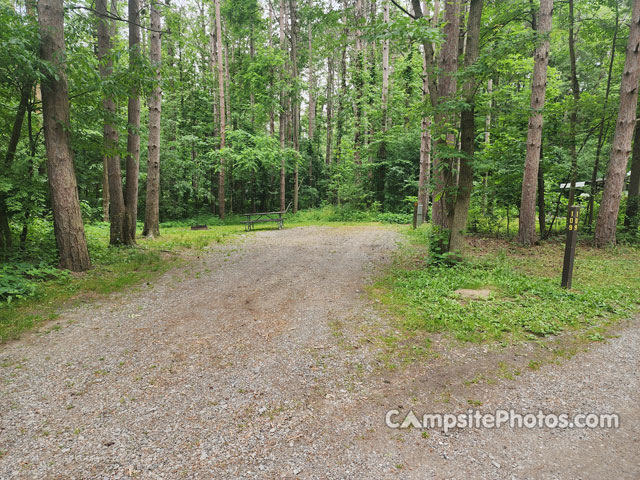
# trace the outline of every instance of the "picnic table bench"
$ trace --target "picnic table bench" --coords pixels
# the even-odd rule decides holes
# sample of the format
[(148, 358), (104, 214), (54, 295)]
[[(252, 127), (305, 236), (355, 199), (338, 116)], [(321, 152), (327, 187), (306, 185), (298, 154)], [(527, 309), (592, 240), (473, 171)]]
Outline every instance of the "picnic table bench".
[(282, 211), (267, 212), (249, 213), (242, 214), (248, 219), (242, 222), (245, 226), (245, 231), (251, 231), (256, 223), (263, 223), (276, 222), (278, 225), (278, 229), (283, 229), (284, 216), (288, 211), (291, 205), (291, 202), (286, 209)]

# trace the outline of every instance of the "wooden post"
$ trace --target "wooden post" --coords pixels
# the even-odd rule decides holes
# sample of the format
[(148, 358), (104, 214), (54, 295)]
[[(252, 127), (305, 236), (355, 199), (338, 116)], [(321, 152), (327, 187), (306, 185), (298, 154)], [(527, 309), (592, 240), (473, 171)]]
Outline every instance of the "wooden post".
[(417, 227), (417, 217), (418, 203), (416, 202), (414, 203), (413, 214), (413, 229), (416, 229)]
[(569, 216), (567, 224), (567, 235), (565, 249), (564, 261), (561, 286), (570, 289), (571, 287), (577, 237), (580, 206), (571, 206), (569, 212)]

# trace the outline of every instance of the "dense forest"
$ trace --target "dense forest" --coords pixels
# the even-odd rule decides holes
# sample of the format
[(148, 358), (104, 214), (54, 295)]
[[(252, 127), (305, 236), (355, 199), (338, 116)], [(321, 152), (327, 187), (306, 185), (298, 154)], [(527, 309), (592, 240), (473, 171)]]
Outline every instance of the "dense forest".
[(409, 213), (418, 201), (443, 251), (462, 253), (465, 232), (517, 232), (520, 243), (531, 246), (564, 224), (568, 206), (580, 203), (582, 228), (600, 246), (614, 244), (617, 236), (632, 239), (638, 231), (638, 199), (640, 192), (640, 128), (635, 128), (640, 59), (640, 0), (454, 0), (444, 1), (330, 0), (190, 0), (160, 3), (108, 0), (65, 2), (59, 0), (0, 1), (0, 256), (18, 259), (28, 248), (32, 230), (49, 228), (55, 238), (61, 267), (80, 272), (91, 267), (83, 224), (109, 221), (111, 245), (135, 243), (137, 222), (143, 222), (142, 236), (158, 237), (161, 222), (209, 213), (224, 218), (243, 212), (311, 208), (330, 204), (344, 210)]

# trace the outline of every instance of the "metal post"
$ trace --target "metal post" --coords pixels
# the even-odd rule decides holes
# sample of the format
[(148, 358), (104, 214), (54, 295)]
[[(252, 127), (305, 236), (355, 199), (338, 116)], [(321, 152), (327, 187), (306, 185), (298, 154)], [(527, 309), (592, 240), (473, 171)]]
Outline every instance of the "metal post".
[(416, 229), (417, 227), (417, 215), (418, 203), (416, 202), (414, 203), (413, 216), (413, 229)]
[(565, 249), (563, 269), (561, 286), (570, 289), (571, 287), (574, 262), (577, 239), (579, 214), (580, 208), (579, 206), (571, 206), (569, 212), (569, 217), (567, 223), (567, 233)]

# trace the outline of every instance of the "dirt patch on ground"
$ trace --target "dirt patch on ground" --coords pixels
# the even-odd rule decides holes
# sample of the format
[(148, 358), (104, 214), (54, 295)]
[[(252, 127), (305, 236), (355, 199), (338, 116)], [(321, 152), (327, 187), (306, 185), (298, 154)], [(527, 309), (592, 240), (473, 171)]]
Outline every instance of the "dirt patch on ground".
[[(136, 292), (62, 313), (57, 323), (63, 328), (32, 334), (0, 348), (0, 478), (168, 478), (242, 478), (371, 479), (394, 478), (607, 478), (614, 470), (617, 478), (638, 478), (640, 471), (637, 458), (639, 432), (637, 399), (639, 391), (640, 335), (635, 324), (620, 330), (619, 337), (561, 363), (540, 362), (540, 368), (524, 368), (548, 348), (540, 343), (509, 347), (457, 344), (434, 335), (431, 347), (406, 363), (390, 367), (383, 339), (390, 334), (402, 335), (390, 320), (380, 316), (363, 291), (371, 272), (390, 258), (399, 238), (392, 229), (378, 227), (304, 228), (254, 232), (236, 243), (216, 247), (185, 269), (176, 270)], [(456, 413), (472, 407), (488, 411), (511, 407), (520, 410), (539, 408), (556, 412), (619, 412), (623, 420), (619, 430), (457, 430), (445, 434), (439, 431), (393, 430), (384, 425), (387, 410)], [(406, 344), (408, 352), (420, 338)]]

